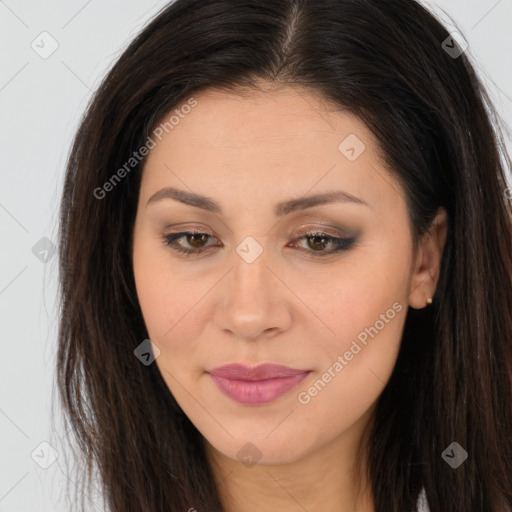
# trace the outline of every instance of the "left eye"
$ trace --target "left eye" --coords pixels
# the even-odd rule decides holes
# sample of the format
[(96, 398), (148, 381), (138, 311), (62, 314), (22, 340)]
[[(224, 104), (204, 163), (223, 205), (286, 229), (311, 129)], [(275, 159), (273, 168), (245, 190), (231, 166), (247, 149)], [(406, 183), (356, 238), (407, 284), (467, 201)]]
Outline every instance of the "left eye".
[[(307, 252), (314, 253), (314, 256), (325, 256), (350, 249), (355, 244), (356, 237), (346, 238), (333, 236), (319, 231), (315, 231), (313, 232), (306, 233), (297, 239), (298, 240), (305, 239), (308, 246), (313, 249), (312, 251), (305, 249)], [(321, 250), (329, 245), (331, 246), (331, 250)]]
[[(355, 243), (356, 237), (346, 238), (332, 236), (320, 231), (307, 232), (295, 240), (306, 240), (308, 245), (313, 250), (304, 249), (300, 249), (306, 252), (313, 253), (314, 256), (324, 256), (348, 249)], [(208, 246), (204, 245), (212, 236), (206, 233), (189, 231), (162, 236), (164, 244), (179, 252), (187, 255), (194, 254), (198, 254), (204, 251)], [(178, 240), (185, 238), (190, 247), (184, 247)], [(329, 245), (334, 248), (327, 251), (323, 249)]]

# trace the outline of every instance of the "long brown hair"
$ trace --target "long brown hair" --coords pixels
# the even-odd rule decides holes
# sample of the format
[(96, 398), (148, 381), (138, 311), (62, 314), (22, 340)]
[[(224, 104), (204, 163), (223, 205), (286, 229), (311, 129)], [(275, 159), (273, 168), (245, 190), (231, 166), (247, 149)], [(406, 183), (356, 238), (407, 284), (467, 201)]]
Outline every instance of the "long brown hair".
[[(404, 188), (415, 242), (427, 231), (439, 205), (448, 212), (449, 228), (433, 305), (420, 311), (409, 308), (396, 367), (378, 402), (367, 445), (369, 475), (377, 512), (412, 511), (421, 487), (425, 488), (431, 512), (501, 512), (512, 509), (512, 209), (506, 177), (512, 166), (500, 131), (500, 119), (466, 52), (459, 55), (447, 29), (428, 11), (414, 0), (177, 0), (160, 12), (129, 45), (98, 88), (82, 120), (69, 156), (60, 211), (60, 315), (57, 378), (58, 392), (84, 469), (81, 490), (85, 490), (96, 468), (105, 501), (110, 511), (222, 511), (221, 503), (203, 450), (202, 437), (177, 404), (154, 363), (146, 367), (134, 354), (134, 349), (148, 337), (137, 298), (131, 260), (133, 227), (144, 157), (125, 165), (146, 142), (163, 116), (202, 89), (254, 87), (259, 79), (285, 85), (299, 84), (360, 116), (379, 140), (383, 158)], [(455, 441), (469, 454), (467, 460), (454, 470), (441, 455)]]

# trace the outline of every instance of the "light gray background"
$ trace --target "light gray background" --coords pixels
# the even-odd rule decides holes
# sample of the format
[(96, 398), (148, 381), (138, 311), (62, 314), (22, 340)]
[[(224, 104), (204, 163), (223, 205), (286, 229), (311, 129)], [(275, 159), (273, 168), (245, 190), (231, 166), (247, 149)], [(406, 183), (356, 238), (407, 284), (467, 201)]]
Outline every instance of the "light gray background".
[[(65, 510), (64, 485), (69, 477), (65, 472), (63, 436), (57, 417), (61, 412), (51, 409), (54, 377), (58, 305), (56, 301), (57, 277), (57, 257), (48, 252), (46, 264), (31, 249), (45, 237), (56, 243), (57, 236), (57, 211), (65, 165), (72, 137), (84, 108), (105, 72), (143, 25), (168, 2), (112, 0), (108, 2), (55, 0), (45, 2), (8, 0), (0, 2), (0, 46), (2, 50), (0, 76), (1, 148), (0, 229), (2, 246), (0, 260), (0, 323), (2, 350), (0, 360), (0, 512), (53, 511)], [(449, 25), (450, 21), (438, 8), (445, 10), (459, 26), (469, 44), (468, 54), (476, 61), (478, 73), (485, 79), (492, 97), (508, 125), (512, 127), (512, 76), (510, 56), (512, 52), (512, 0), (440, 0), (425, 3)], [(57, 50), (44, 60), (30, 45), (39, 45), (40, 51), (51, 49), (51, 40), (40, 33), (47, 31), (58, 44)], [(45, 441), (50, 443), (59, 456), (46, 470), (41, 465), (52, 461), (51, 453)], [(101, 510), (100, 506), (91, 501), (89, 510)]]

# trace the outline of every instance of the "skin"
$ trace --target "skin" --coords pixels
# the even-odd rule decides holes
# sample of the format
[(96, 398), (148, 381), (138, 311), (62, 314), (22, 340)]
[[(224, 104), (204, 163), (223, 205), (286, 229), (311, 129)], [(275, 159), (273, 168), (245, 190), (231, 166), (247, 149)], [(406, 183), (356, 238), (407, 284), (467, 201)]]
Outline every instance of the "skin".
[[(360, 119), (299, 87), (276, 88), (243, 94), (210, 89), (194, 96), (198, 105), (152, 148), (144, 168), (134, 229), (133, 264), (138, 296), (150, 339), (161, 351), (155, 362), (177, 402), (204, 437), (207, 454), (226, 512), (272, 510), (374, 511), (374, 505), (364, 473), (358, 481), (355, 463), (367, 464), (356, 450), (378, 399), (395, 365), (408, 306), (422, 309), (435, 291), (446, 234), (446, 212), (440, 208), (432, 228), (414, 253), (404, 193), (396, 179), (385, 168), (374, 136)], [(233, 361), (253, 365), (269, 361), (311, 371), (306, 381), (268, 405), (241, 405), (221, 393), (205, 371)], [(397, 302), (403, 307), (308, 404), (299, 403), (298, 394), (309, 389), (366, 328), (373, 325)], [(345, 202), (323, 204), (277, 218), (273, 211), (276, 202), (341, 189), (365, 201), (367, 205)], [(167, 198), (147, 204), (153, 193), (170, 186), (204, 195), (221, 204), (222, 213), (214, 213)], [(175, 243), (190, 248), (207, 246), (203, 254), (185, 257), (164, 244), (161, 236), (194, 228), (213, 236), (209, 239), (183, 237)], [(300, 236), (315, 229), (340, 237), (358, 236), (353, 247), (326, 257), (314, 255), (332, 250), (334, 244)], [(349, 134), (356, 134), (367, 148), (352, 162), (337, 147)], [(264, 251), (250, 264), (235, 251), (247, 236), (253, 237)], [(236, 454), (249, 441), (258, 451), (251, 452), (256, 465), (245, 464)]]

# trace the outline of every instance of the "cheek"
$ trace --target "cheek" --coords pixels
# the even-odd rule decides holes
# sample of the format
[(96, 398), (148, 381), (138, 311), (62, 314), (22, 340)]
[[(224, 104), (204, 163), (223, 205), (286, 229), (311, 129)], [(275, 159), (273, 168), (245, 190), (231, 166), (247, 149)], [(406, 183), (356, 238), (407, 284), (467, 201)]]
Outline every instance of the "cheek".
[[(298, 400), (312, 416), (330, 414), (334, 431), (355, 420), (374, 403), (387, 383), (395, 365), (400, 345), (407, 309), (407, 282), (408, 254), (406, 246), (395, 253), (381, 246), (379, 250), (368, 251), (367, 258), (360, 257), (357, 264), (345, 266), (336, 281), (332, 280), (320, 300), (320, 295), (310, 295), (310, 300), (317, 303), (315, 311), (330, 329), (325, 328), (317, 346), (310, 349), (321, 353), (322, 364), (316, 373), (299, 391)], [(328, 285), (327, 280), (319, 285)], [(337, 413), (332, 408), (336, 403)]]
[(165, 250), (161, 249), (155, 241), (150, 239), (135, 244), (133, 262), (134, 273), (137, 295), (149, 338), (160, 350), (160, 355), (156, 361), (162, 371), (163, 367), (173, 374), (194, 362), (194, 354), (198, 349), (202, 331), (208, 316), (201, 306), (201, 299), (213, 285), (208, 283), (208, 279), (192, 280), (178, 274)]
[(140, 305), (148, 333), (151, 339), (155, 341), (162, 338), (167, 330), (171, 328), (173, 324), (173, 309), (170, 304), (176, 301), (173, 300), (174, 291), (165, 280), (165, 271), (155, 264), (154, 258), (149, 254), (141, 250), (134, 253), (134, 273), (138, 300)]
[(301, 298), (316, 315), (311, 317), (318, 333), (315, 351), (320, 347), (330, 359), (350, 349), (353, 340), (358, 339), (363, 343), (372, 338), (368, 328), (375, 335), (375, 325), (378, 332), (378, 338), (384, 340), (382, 344), (396, 344), (400, 341), (403, 313), (407, 308), (408, 275), (406, 270), (409, 264), (406, 248), (394, 254), (382, 244), (359, 252), (357, 259), (353, 258), (332, 266), (328, 271), (317, 273), (309, 283), (296, 289)]
[(146, 327), (150, 338), (163, 352), (172, 350), (175, 354), (192, 351), (195, 345), (194, 340), (199, 339), (202, 328), (201, 320), (198, 316), (201, 312), (200, 307), (197, 303), (201, 296), (205, 294), (207, 289), (203, 291), (197, 287), (192, 287), (192, 292), (175, 280), (168, 281), (160, 274), (156, 274), (154, 270), (148, 270), (144, 277), (140, 279), (137, 285), (137, 292)]

